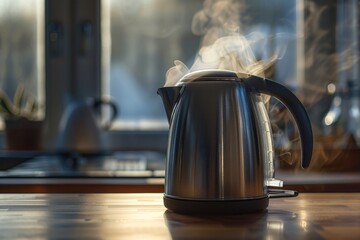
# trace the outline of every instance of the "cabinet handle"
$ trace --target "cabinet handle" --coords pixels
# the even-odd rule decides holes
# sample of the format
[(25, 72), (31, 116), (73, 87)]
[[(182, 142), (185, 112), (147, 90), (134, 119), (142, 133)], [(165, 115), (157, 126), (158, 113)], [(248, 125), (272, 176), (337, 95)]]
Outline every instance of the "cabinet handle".
[(49, 48), (50, 56), (56, 57), (60, 56), (63, 51), (63, 25), (57, 22), (50, 22), (49, 27), (49, 36), (48, 34)]
[(79, 47), (80, 55), (85, 56), (89, 54), (93, 45), (94, 27), (92, 23), (89, 21), (84, 21), (80, 26), (80, 42)]

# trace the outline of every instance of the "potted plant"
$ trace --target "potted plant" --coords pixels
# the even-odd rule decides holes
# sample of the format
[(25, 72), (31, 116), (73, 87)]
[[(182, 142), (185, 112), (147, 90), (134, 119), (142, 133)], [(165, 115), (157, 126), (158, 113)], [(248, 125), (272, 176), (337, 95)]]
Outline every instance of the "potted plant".
[(39, 105), (33, 96), (29, 95), (25, 95), (25, 88), (23, 84), (19, 84), (17, 88), (12, 103), (9, 98), (4, 92), (0, 90), (0, 113), (4, 120), (5, 126), (4, 130), (6, 143), (6, 149), (11, 150), (30, 150), (32, 151), (41, 149), (42, 132), (43, 122), (38, 120)]

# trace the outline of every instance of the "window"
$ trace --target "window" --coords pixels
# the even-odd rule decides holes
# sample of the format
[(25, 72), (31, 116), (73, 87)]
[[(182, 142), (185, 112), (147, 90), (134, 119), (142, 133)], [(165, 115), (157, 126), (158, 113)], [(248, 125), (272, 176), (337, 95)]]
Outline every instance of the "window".
[(103, 61), (107, 61), (104, 71), (109, 73), (103, 79), (104, 93), (114, 97), (120, 108), (120, 114), (116, 125), (116, 129), (166, 129), (168, 125), (160, 98), (156, 94), (157, 88), (164, 85), (166, 70), (172, 66), (174, 60), (179, 59), (192, 63), (198, 47), (200, 38), (191, 33), (191, 17), (203, 6), (201, 1), (152, 0), (148, 1), (139, 1), (113, 0), (111, 1), (102, 1), (103, 12), (102, 19), (103, 24), (102, 49), (108, 54), (103, 56)]
[(33, 96), (42, 107), (38, 117), (43, 118), (44, 116), (45, 95), (44, 76), (44, 61), (45, 63), (44, 52), (44, 2), (41, 0), (4, 0), (0, 2), (0, 89), (12, 100), (19, 85), (24, 85), (26, 96)]
[[(102, 29), (103, 93), (114, 98), (120, 108), (120, 113), (115, 129), (166, 129), (167, 125), (164, 112), (160, 98), (156, 94), (157, 88), (164, 85), (166, 71), (173, 66), (174, 60), (180, 60), (190, 67), (193, 63), (201, 45), (202, 36), (197, 35), (192, 32), (192, 22), (195, 15), (203, 9), (203, 1), (153, 0), (147, 1), (107, 0), (102, 2)], [(252, 26), (238, 31), (242, 34), (248, 34), (252, 31), (261, 31), (270, 36), (275, 35), (275, 31), (285, 31), (295, 35), (296, 28), (290, 28), (289, 24), (295, 22), (295, 5), (292, 0), (286, 3), (277, 1), (277, 4), (241, 3), (247, 6), (248, 14), (243, 9), (241, 19), (251, 16), (254, 18), (246, 20)], [(287, 68), (295, 68), (294, 58), (296, 47), (292, 46), (290, 64)], [(274, 7), (272, 12), (265, 12), (266, 7)], [(258, 57), (266, 57), (263, 52), (257, 52)], [(294, 70), (291, 78), (296, 80)], [(278, 75), (284, 75), (284, 71)]]

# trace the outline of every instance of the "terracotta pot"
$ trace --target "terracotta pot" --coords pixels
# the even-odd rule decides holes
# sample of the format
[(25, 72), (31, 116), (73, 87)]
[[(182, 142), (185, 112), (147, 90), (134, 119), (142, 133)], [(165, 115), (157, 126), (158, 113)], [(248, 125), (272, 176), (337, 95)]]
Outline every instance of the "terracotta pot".
[(43, 121), (36, 121), (24, 119), (5, 119), (5, 128), (6, 150), (10, 150), (36, 151), (41, 150), (42, 144), (42, 137)]

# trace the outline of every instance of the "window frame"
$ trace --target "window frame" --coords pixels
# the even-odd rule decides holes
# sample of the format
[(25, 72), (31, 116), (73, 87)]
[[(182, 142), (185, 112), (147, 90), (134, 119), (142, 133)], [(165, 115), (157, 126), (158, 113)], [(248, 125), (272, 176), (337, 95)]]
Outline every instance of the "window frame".
[[(45, 147), (49, 149), (56, 149), (56, 144), (59, 133), (59, 126), (61, 123), (61, 117), (67, 106), (73, 101), (82, 101), (88, 98), (93, 97), (99, 98), (102, 93), (103, 83), (102, 78), (106, 76), (104, 65), (102, 61), (103, 56), (101, 42), (105, 40), (101, 36), (101, 0), (45, 0), (45, 21), (46, 41), (45, 53), (46, 109), (45, 123), (46, 133), (44, 137)], [(138, 129), (130, 130), (112, 129), (103, 132), (106, 140), (108, 150), (165, 151), (167, 142), (167, 129), (143, 130)], [(83, 40), (81, 34), (81, 25), (85, 23), (91, 23), (93, 30), (91, 37), (91, 41), (92, 45), (87, 54), (83, 54), (79, 53), (78, 48)], [(53, 23), (61, 25), (62, 31), (59, 41), (61, 41), (61, 53), (55, 56), (51, 53), (50, 47), (50, 41), (51, 27)]]

